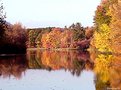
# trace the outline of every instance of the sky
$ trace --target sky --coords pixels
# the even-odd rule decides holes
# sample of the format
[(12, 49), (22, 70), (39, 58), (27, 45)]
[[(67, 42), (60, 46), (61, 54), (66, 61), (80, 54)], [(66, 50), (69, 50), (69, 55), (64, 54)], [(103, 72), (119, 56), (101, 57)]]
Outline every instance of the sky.
[(47, 27), (60, 27), (69, 26), (73, 23), (80, 22), (84, 27), (88, 26), (92, 26), (93, 24), (93, 18), (95, 14), (94, 13), (96, 9), (96, 8), (100, 3), (101, 0), (2, 0), (4, 6), (4, 10), (6, 13), (6, 20), (11, 23), (13, 24), (19, 22), (21, 22), (24, 26), (28, 28)]

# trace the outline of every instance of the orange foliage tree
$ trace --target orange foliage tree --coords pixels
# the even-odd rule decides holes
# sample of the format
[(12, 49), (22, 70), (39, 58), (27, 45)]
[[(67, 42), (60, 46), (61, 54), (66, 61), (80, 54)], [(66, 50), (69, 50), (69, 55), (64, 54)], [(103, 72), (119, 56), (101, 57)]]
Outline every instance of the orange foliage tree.
[(110, 26), (111, 28), (111, 35), (110, 33), (111, 41), (112, 41), (111, 46), (113, 50), (113, 52), (117, 53), (121, 53), (121, 5), (120, 0), (114, 0), (119, 2), (116, 2), (110, 5), (109, 12), (109, 14), (112, 18)]
[(43, 49), (44, 48), (59, 48), (60, 47), (60, 43), (61, 29), (59, 28), (53, 28), (51, 32), (47, 34), (47, 33), (42, 35), (42, 39), (41, 40)]
[(87, 27), (85, 30), (85, 35), (87, 39), (90, 39), (93, 35), (93, 31), (94, 33), (93, 28), (94, 27)]
[(72, 47), (72, 41), (73, 43), (72, 39), (72, 35), (73, 35), (72, 31), (71, 31), (67, 29), (68, 30), (64, 30), (61, 35), (61, 42), (60, 47), (63, 48), (67, 48)]

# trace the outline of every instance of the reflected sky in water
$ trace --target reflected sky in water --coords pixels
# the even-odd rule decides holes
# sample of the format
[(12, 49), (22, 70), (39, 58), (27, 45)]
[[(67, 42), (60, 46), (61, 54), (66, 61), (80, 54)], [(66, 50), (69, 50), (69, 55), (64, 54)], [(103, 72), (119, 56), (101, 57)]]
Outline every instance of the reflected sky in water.
[(30, 69), (28, 70), (26, 70), (26, 72), (22, 74), (22, 78), (20, 79), (18, 79), (12, 76), (9, 78), (2, 78), (1, 76), (0, 81), (0, 88), (3, 90), (28, 90), (26, 89), (33, 90), (95, 90), (95, 87), (93, 79), (94, 77), (94, 73), (91, 71), (82, 71), (81, 75), (79, 77), (71, 75), (69, 71), (61, 70), (57, 70), (51, 71), (43, 70), (35, 69), (37, 70)]

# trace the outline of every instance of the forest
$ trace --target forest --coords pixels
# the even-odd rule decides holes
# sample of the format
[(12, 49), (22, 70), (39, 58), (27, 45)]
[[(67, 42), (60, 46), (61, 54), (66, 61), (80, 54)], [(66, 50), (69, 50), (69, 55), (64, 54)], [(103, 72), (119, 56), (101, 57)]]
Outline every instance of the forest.
[(80, 50), (87, 49), (89, 47), (89, 43), (93, 34), (93, 32), (92, 28), (87, 27), (85, 28), (82, 27), (80, 23), (75, 23), (77, 24), (73, 24), (69, 27), (62, 28), (54, 27), (50, 28), (52, 27), (44, 28), (30, 29), (26, 30), (28, 31), (27, 33), (28, 37), (27, 46), (28, 48), (32, 48), (34, 47), (39, 48), (52, 49), (63, 48), (78, 49), (82, 49)]
[(47, 49), (79, 49), (83, 51), (88, 50), (92, 51), (94, 50), (99, 52), (118, 53), (118, 55), (121, 51), (121, 26), (121, 22), (120, 24), (121, 18), (121, 1), (119, 0), (102, 0), (100, 4), (101, 5), (98, 5), (96, 10), (95, 12), (94, 21), (94, 25), (91, 27), (84, 27), (79, 23), (74, 23), (68, 27), (66, 25), (64, 28), (58, 27), (34, 28), (27, 28), (23, 27), (21, 23), (17, 23), (13, 25), (8, 22), (5, 20), (6, 16), (4, 12), (4, 9), (3, 4), (1, 4), (0, 9), (0, 34), (0, 53), (25, 53), (27, 48)]

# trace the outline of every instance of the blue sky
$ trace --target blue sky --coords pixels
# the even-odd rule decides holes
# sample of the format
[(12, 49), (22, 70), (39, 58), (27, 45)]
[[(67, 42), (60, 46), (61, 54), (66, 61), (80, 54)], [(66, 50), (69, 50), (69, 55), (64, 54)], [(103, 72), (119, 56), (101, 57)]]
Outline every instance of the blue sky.
[(22, 24), (28, 28), (37, 27), (46, 27), (50, 26), (63, 27), (66, 25), (68, 26), (72, 24), (72, 23), (79, 22), (84, 26), (91, 26), (93, 25), (93, 21), (94, 11), (96, 10), (97, 4), (98, 6), (101, 0), (2, 0), (4, 5), (7, 16), (6, 20), (13, 24), (17, 22), (21, 22)]

